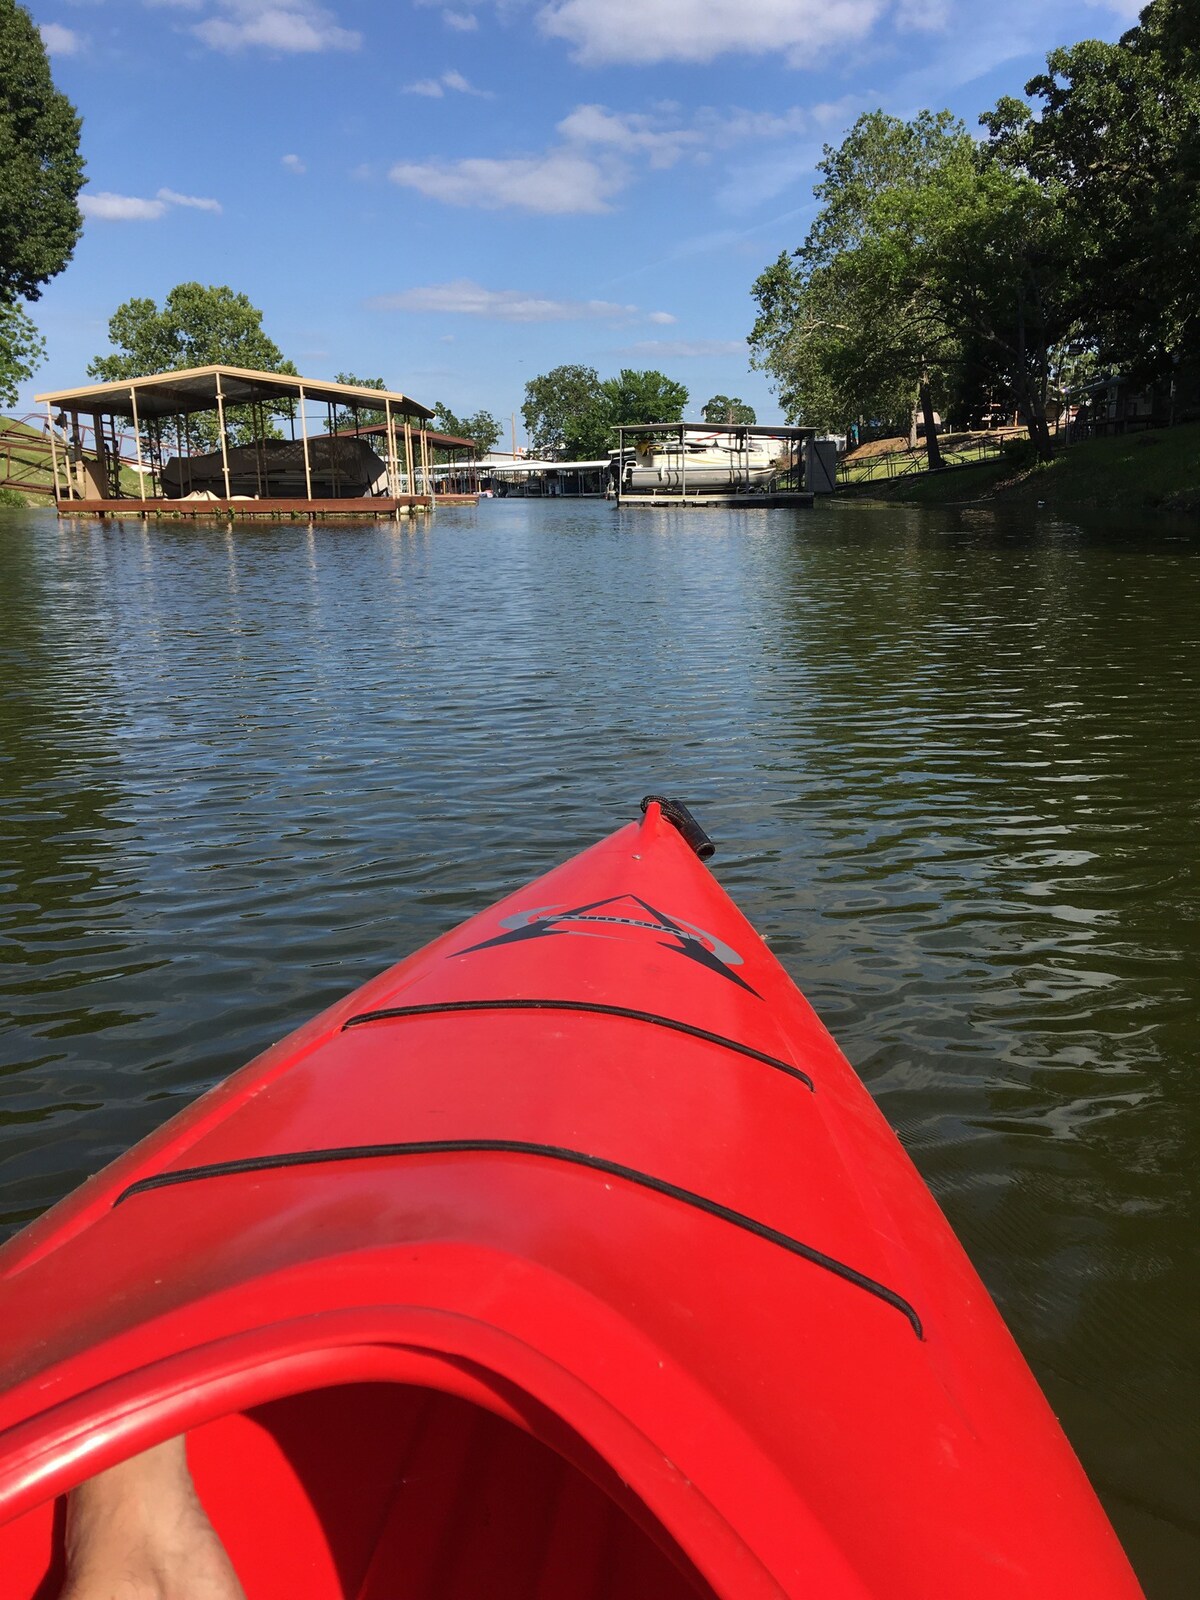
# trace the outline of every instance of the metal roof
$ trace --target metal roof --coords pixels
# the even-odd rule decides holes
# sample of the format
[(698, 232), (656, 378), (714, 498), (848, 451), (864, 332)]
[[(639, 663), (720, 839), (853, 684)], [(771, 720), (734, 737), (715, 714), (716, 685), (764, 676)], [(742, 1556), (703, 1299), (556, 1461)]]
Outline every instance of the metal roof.
[(302, 389), (304, 399), (381, 411), (389, 400), (396, 414), (431, 418), (433, 411), (401, 393), (348, 384), (221, 365), (213, 365), (38, 394), (35, 399), (72, 411), (84, 411), (133, 418), (134, 394), (140, 419), (166, 417), (216, 409), (218, 377), (223, 401), (230, 405), (298, 399)]

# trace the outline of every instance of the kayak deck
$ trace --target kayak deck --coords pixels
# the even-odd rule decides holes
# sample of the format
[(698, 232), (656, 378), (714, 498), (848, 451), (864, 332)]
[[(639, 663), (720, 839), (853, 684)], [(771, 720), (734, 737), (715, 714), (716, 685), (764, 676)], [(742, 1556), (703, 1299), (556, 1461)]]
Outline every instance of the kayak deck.
[(644, 817), (412, 956), (265, 1053), (1, 1251), (0, 1568), (24, 1573), (13, 1600), (53, 1594), (54, 1498), (94, 1471), (165, 1438), (187, 1432), (200, 1490), (252, 1599), (423, 1600), (488, 1589), (498, 1595), (719, 1594), (733, 1600), (815, 1594), (827, 1600), (1134, 1598), (1140, 1591), (1077, 1461), (956, 1239), (867, 1093), (802, 996), (656, 804)]

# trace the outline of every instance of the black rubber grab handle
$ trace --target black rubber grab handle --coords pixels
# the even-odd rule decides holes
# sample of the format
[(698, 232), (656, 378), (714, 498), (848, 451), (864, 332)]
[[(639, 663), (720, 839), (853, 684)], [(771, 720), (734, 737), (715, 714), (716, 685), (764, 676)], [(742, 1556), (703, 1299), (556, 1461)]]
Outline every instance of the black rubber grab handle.
[(684, 803), (676, 799), (654, 794), (643, 797), (640, 808), (644, 815), (650, 803), (658, 803), (663, 815), (680, 833), (685, 841), (702, 861), (708, 861), (716, 852), (716, 845)]

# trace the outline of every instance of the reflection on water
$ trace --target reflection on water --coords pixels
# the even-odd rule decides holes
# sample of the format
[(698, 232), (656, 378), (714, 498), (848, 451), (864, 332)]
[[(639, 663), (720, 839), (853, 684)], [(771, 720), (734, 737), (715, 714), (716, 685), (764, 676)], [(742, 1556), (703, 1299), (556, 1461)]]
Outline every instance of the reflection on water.
[(834, 506), (811, 513), (615, 513), (609, 505), (494, 502), (410, 526), (223, 528), (61, 525), (42, 513), (1, 513), (0, 801), (0, 1223), (25, 1221), (217, 1078), (369, 974), (628, 817), (647, 789), (684, 794), (721, 845), (717, 871), (830, 1024), (937, 1192), (1027, 1352), (1131, 1550), (1152, 1600), (1200, 1592), (1194, 1419), (1200, 1412), (1194, 1222), (1198, 1204), (1196, 1042), (1200, 627), (1200, 540), (1183, 528), (1011, 524), (982, 512)]

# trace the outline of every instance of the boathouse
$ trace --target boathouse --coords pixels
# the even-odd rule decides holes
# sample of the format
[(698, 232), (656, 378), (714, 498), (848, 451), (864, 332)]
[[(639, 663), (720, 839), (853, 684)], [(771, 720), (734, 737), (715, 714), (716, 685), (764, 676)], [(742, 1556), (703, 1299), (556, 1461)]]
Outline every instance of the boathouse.
[[(222, 365), (211, 365), (43, 394), (59, 514), (73, 515), (395, 516), (433, 508), (437, 436), (426, 427), (433, 410), (398, 392)], [(438, 499), (475, 497), (438, 494)]]
[(811, 505), (815, 494), (833, 491), (834, 476), (816, 438), (816, 428), (786, 425), (752, 425), (682, 422), (621, 425), (617, 430), (619, 443), (610, 467), (612, 491), (619, 506), (696, 506), (701, 507)]

